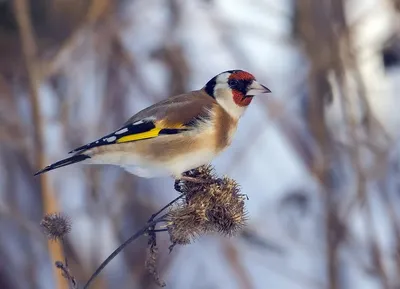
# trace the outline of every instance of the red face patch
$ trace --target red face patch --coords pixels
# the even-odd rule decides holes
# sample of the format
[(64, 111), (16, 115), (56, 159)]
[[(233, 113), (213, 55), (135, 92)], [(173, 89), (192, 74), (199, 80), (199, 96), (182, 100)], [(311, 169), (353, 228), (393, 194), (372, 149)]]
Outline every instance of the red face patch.
[(253, 80), (256, 78), (253, 75), (245, 71), (238, 71), (234, 73), (232, 73), (229, 77), (229, 79), (246, 80)]
[(252, 97), (246, 97), (245, 95), (247, 90), (247, 86), (253, 81), (255, 80), (254, 76), (251, 74), (245, 71), (239, 70), (235, 70), (237, 71), (232, 72), (230, 76), (229, 75), (228, 83), (231, 89), (232, 89), (233, 99), (236, 105), (243, 107), (247, 106), (251, 103), (252, 99)]
[(232, 91), (233, 95), (233, 99), (236, 105), (243, 107), (248, 106), (251, 102), (253, 98), (252, 96), (250, 97), (245, 97), (243, 93), (239, 91), (233, 90)]

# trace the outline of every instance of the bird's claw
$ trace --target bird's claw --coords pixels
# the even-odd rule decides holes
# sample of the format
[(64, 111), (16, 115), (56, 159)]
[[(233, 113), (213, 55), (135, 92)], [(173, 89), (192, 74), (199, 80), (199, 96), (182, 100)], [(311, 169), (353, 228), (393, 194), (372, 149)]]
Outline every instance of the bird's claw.
[(177, 179), (176, 179), (174, 183), (174, 188), (177, 192), (182, 193), (182, 185), (181, 180)]

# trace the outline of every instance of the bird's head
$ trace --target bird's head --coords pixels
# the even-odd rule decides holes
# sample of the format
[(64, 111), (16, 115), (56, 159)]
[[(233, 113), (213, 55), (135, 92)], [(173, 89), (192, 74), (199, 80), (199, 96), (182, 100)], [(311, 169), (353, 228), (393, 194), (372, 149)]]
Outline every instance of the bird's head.
[(214, 98), (233, 118), (240, 118), (243, 113), (252, 100), (255, 95), (272, 92), (266, 87), (258, 83), (253, 75), (243, 70), (229, 70), (221, 73), (211, 79), (204, 88), (207, 94)]

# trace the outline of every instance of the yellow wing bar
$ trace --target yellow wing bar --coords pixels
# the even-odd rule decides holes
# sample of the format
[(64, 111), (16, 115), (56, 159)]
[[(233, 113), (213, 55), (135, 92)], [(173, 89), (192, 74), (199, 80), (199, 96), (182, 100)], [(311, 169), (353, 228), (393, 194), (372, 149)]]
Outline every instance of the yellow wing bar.
[(147, 139), (156, 137), (160, 135), (175, 134), (188, 130), (180, 124), (169, 124), (164, 121), (160, 121), (158, 122), (144, 122), (129, 124), (112, 133), (101, 138), (95, 141), (80, 147), (79, 147), (69, 153), (74, 153), (105, 145), (109, 145), (119, 143), (123, 143)]
[(117, 143), (121, 143), (134, 141), (146, 139), (151, 138), (158, 136), (158, 135), (161, 130), (161, 128), (154, 128), (146, 132), (138, 133), (124, 136), (116, 140)]

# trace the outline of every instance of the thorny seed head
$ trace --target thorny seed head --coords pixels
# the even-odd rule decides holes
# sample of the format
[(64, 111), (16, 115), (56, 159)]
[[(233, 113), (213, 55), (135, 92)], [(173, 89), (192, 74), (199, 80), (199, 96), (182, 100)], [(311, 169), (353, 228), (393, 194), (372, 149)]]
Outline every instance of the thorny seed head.
[(211, 185), (209, 190), (213, 196), (213, 200), (209, 209), (207, 212), (208, 225), (211, 226), (210, 231), (216, 231), (225, 235), (233, 235), (239, 231), (244, 225), (247, 219), (246, 216), (245, 205), (244, 200), (246, 199), (245, 195), (241, 194), (238, 184), (233, 180), (225, 177), (216, 184)]
[(191, 177), (203, 180), (208, 182), (202, 183), (198, 183), (186, 181), (181, 181), (181, 192), (186, 194), (185, 195), (185, 199), (190, 200), (193, 194), (195, 194), (199, 191), (204, 191), (205, 189), (204, 187), (211, 183), (215, 181), (217, 177), (216, 176), (215, 171), (211, 165), (205, 165), (191, 170), (184, 173), (182, 174), (185, 176)]
[(71, 223), (69, 217), (66, 216), (59, 213), (50, 213), (45, 215), (43, 219), (41, 220), (40, 225), (42, 228), (48, 239), (57, 241), (63, 239), (71, 230)]
[(244, 204), (245, 197), (240, 191), (238, 184), (232, 179), (225, 177), (221, 179), (216, 177), (211, 166), (204, 166), (197, 169), (189, 171), (187, 175), (193, 177), (205, 179), (209, 182), (202, 184), (198, 183), (194, 184), (183, 180), (182, 188), (183, 198), (176, 206), (171, 208), (167, 218), (167, 226), (172, 244), (188, 244), (199, 235), (211, 232), (217, 232), (226, 235), (233, 235), (244, 225), (246, 220), (245, 203)]
[(172, 244), (189, 244), (193, 238), (194, 239), (200, 235), (204, 230), (204, 223), (205, 215), (198, 210), (192, 206), (185, 206), (183, 203), (181, 207), (180, 205), (170, 211), (168, 215), (168, 219), (167, 226), (170, 237)]
[(193, 169), (183, 173), (183, 175), (195, 178), (197, 178), (205, 180), (212, 180), (216, 178), (215, 172), (214, 168), (210, 165), (206, 165)]

